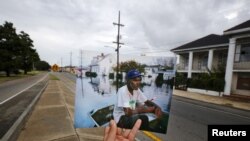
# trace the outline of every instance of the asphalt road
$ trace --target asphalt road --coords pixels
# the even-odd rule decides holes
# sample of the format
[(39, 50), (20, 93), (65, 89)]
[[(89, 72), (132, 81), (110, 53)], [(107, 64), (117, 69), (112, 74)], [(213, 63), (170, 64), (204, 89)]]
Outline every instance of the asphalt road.
[(60, 79), (60, 81), (61, 81), (65, 84), (64, 86), (71, 90), (74, 94), (75, 93), (76, 85), (76, 76), (72, 74), (68, 73), (66, 73), (62, 72), (62, 73), (55, 72), (51, 74), (54, 75)]
[[(27, 116), (31, 111), (30, 109), (32, 109), (32, 104), (35, 98), (37, 99), (37, 98), (44, 88), (45, 88), (48, 81), (47, 72), (46, 74), (42, 74), (28, 78), (17, 80), (19, 81), (11, 81), (4, 85), (1, 85), (0, 94), (5, 96), (0, 97), (5, 101), (0, 104), (0, 139), (4, 137), (9, 130), (14, 139), (15, 138), (18, 130), (22, 127)], [(10, 100), (6, 101), (6, 98)], [(12, 97), (11, 99), (9, 98)]]
[(224, 125), (235, 125), (240, 124), (238, 125), (244, 124), (242, 125), (250, 124), (250, 111), (241, 110), (224, 106), (206, 103), (194, 100), (183, 98), (174, 95), (171, 107), (170, 117), (167, 136), (167, 140), (174, 141), (207, 141), (207, 125), (213, 124)]
[(43, 73), (31, 77), (27, 77), (22, 79), (12, 80), (14, 81), (8, 81), (4, 83), (0, 84), (0, 105), (1, 105), (10, 99), (14, 97), (20, 93), (21, 92), (25, 90), (35, 84), (40, 80), (45, 77), (46, 74), (47, 76), (47, 73)]
[[(176, 96), (173, 96), (171, 107), (170, 117), (169, 122), (168, 128), (167, 135), (161, 134), (154, 134), (159, 138), (163, 140), (170, 141), (207, 141), (207, 125), (212, 124), (223, 124), (230, 125), (241, 124), (245, 125), (246, 124), (250, 125), (250, 111), (241, 110), (221, 105), (217, 105), (189, 99)], [(67, 85), (66, 83), (69, 82), (72, 84), (71, 89), (74, 89), (74, 85), (75, 81), (75, 76), (67, 73), (59, 73), (55, 74)]]

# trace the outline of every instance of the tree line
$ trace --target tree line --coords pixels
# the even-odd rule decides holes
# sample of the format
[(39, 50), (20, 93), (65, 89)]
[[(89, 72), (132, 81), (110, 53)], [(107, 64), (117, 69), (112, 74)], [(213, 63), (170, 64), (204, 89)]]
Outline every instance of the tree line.
[(14, 24), (6, 21), (3, 25), (0, 25), (0, 71), (4, 71), (6, 74), (6, 76), (10, 76), (11, 73), (18, 74), (19, 70), (23, 70), (25, 75), (29, 71), (30, 71), (35, 67), (39, 70), (47, 70), (51, 67), (50, 66), (46, 61), (41, 61), (39, 55), (36, 50), (37, 49), (34, 49), (33, 41), (28, 34), (23, 31), (19, 33), (16, 32), (16, 28), (12, 25)]

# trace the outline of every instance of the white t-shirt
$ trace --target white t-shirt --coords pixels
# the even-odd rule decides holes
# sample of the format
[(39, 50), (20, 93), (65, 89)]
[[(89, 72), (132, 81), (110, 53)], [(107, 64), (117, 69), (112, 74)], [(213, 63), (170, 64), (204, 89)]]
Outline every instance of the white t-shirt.
[(127, 87), (127, 85), (124, 86), (120, 88), (119, 89), (117, 93), (117, 102), (114, 111), (113, 115), (115, 120), (117, 124), (118, 123), (121, 116), (124, 115), (125, 115), (123, 108), (129, 108), (133, 109), (135, 105), (132, 104), (135, 104), (137, 102), (144, 104), (145, 101), (147, 101), (147, 97), (144, 95), (140, 89), (136, 90), (133, 90), (133, 95), (130, 93)]

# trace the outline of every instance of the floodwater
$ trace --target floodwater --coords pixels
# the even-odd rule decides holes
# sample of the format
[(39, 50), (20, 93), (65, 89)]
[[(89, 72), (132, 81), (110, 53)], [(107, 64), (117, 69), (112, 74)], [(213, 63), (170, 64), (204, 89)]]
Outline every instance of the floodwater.
[[(85, 77), (83, 78), (77, 78), (76, 81), (76, 86), (75, 109), (75, 117), (74, 122), (75, 128), (90, 128), (94, 127), (95, 124), (90, 117), (89, 114), (92, 110), (99, 109), (116, 103), (116, 88), (114, 84), (114, 80), (108, 79), (108, 77), (103, 77), (89, 78)], [(159, 87), (156, 86), (154, 82), (154, 78), (148, 78), (146, 77), (142, 79), (142, 83), (144, 83), (144, 85), (141, 90), (142, 90), (145, 95), (149, 100), (153, 100), (157, 105), (159, 105), (164, 112), (169, 113), (172, 94), (172, 90), (170, 86), (171, 85), (163, 84)]]

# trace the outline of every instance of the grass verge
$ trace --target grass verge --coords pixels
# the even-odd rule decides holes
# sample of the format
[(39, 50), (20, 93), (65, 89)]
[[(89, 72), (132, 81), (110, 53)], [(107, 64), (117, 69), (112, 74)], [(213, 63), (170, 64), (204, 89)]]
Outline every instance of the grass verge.
[(12, 74), (8, 77), (4, 74), (0, 74), (0, 84), (5, 82), (8, 81), (19, 79), (32, 76), (36, 75), (42, 72), (38, 71), (30, 71), (32, 72), (28, 72), (26, 75), (22, 72), (19, 74)]
[(59, 78), (52, 74), (49, 74), (50, 81), (51, 80), (61, 80)]

